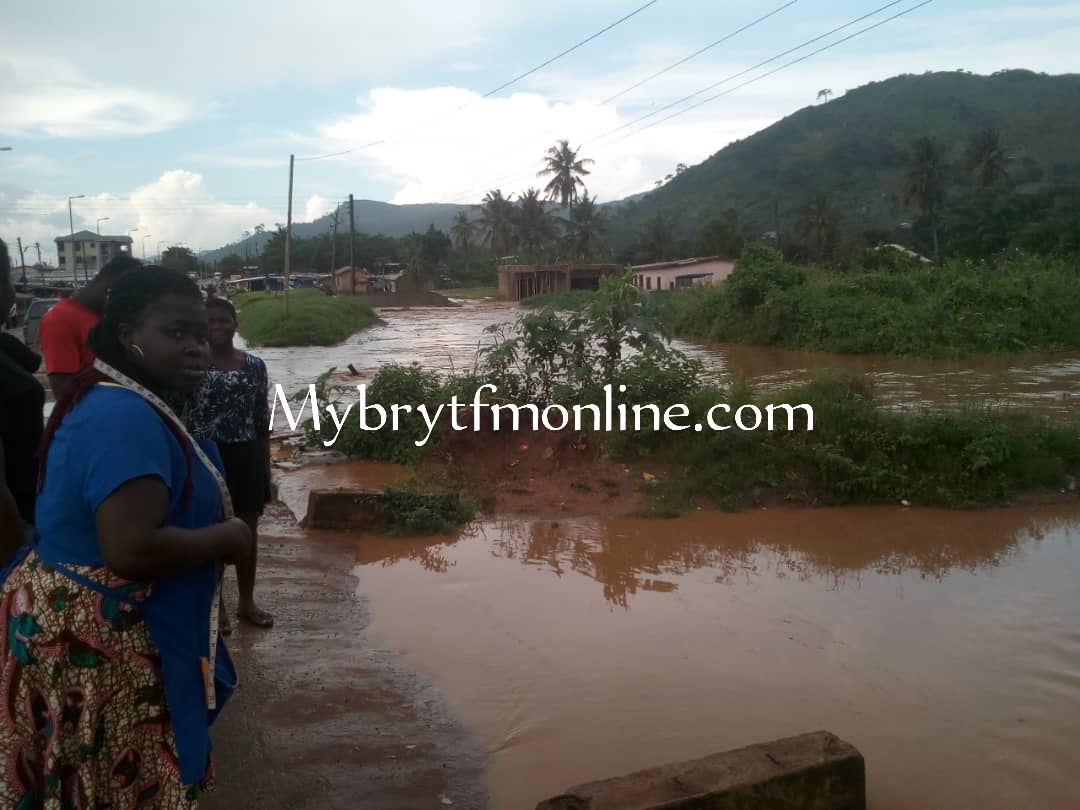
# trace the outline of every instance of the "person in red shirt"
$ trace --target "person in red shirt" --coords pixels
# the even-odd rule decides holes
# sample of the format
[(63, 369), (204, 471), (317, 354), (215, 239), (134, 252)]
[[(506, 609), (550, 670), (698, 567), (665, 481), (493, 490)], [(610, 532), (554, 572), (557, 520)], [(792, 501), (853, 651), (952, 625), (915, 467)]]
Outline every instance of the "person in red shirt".
[(120, 255), (107, 262), (89, 283), (70, 297), (62, 299), (45, 314), (40, 323), (38, 338), (50, 386), (55, 398), (59, 400), (68, 382), (74, 374), (94, 360), (94, 355), (88, 344), (88, 333), (100, 320), (111, 287), (119, 277), (129, 270), (142, 267), (142, 262), (128, 255)]

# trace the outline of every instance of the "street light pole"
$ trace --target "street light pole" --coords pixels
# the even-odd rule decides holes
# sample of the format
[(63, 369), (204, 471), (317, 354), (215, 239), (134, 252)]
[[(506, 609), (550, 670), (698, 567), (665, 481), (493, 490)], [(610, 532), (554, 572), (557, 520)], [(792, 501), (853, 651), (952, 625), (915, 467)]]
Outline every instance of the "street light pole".
[(97, 221), (97, 233), (100, 237), (100, 222), (104, 221), (108, 221), (112, 218), (108, 217), (103, 217), (105, 218), (98, 218)]
[(127, 229), (126, 234), (129, 241), (129, 255), (133, 255), (133, 239), (131, 238), (131, 234), (139, 230), (136, 226), (136, 228)]
[(73, 223), (72, 206), (71, 204), (73, 199), (85, 198), (85, 195), (76, 195), (68, 197), (69, 211), (69, 223), (71, 239), (72, 256), (73, 260), (72, 265), (74, 282), (73, 287), (78, 287), (77, 266), (77, 259), (75, 253), (75, 245)]

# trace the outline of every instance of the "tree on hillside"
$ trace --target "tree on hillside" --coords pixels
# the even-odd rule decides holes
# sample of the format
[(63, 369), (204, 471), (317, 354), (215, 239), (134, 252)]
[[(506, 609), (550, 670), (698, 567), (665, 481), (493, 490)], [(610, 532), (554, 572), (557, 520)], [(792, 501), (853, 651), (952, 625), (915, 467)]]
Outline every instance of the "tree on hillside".
[(830, 98), (833, 94), (833, 90), (825, 88), (819, 91), (817, 95), (817, 100), (820, 101), (824, 99), (826, 104)]
[(226, 278), (232, 275), (241, 273), (244, 266), (244, 261), (243, 257), (235, 253), (231, 253), (222, 258), (216, 265), (216, 271), (222, 274)]
[(981, 191), (992, 191), (1009, 182), (1010, 178), (1005, 166), (1007, 159), (998, 131), (992, 128), (987, 128), (974, 136), (968, 144), (966, 155), (968, 168), (972, 172), (977, 188)]
[(595, 162), (590, 159), (578, 158), (579, 150), (570, 149), (568, 139), (558, 140), (555, 146), (548, 149), (545, 158), (546, 166), (536, 176), (548, 176), (552, 178), (544, 190), (547, 199), (560, 202), (563, 206), (569, 206), (569, 212), (572, 219), (574, 202), (578, 199), (578, 187), (585, 191), (585, 182), (581, 179), (591, 173), (584, 167)]
[(638, 243), (640, 256), (643, 260), (651, 262), (671, 260), (675, 247), (674, 227), (670, 219), (659, 213), (655, 217), (645, 223), (640, 231)]
[(945, 199), (945, 184), (946, 166), (945, 149), (938, 140), (932, 137), (923, 137), (915, 140), (906, 175), (904, 197), (906, 205), (913, 205), (929, 220), (932, 232), (935, 264), (940, 262), (940, 254), (938, 232), (938, 216)]
[(699, 251), (702, 255), (711, 256), (715, 255), (730, 258), (736, 258), (741, 254), (746, 238), (738, 220), (738, 212), (733, 208), (728, 208), (719, 215), (714, 217), (707, 222), (702, 231), (699, 247)]
[(569, 240), (571, 256), (575, 259), (586, 261), (602, 255), (606, 252), (605, 236), (608, 225), (607, 218), (597, 205), (595, 198), (590, 198), (586, 191), (573, 213), (569, 228)]
[(488, 192), (483, 199), (480, 209), (480, 225), (485, 241), (493, 251), (497, 260), (512, 253), (514, 245), (514, 224), (516, 212), (512, 202), (504, 196), (501, 190), (497, 189)]
[(828, 194), (820, 193), (805, 203), (800, 212), (795, 231), (799, 237), (815, 247), (815, 258), (819, 260), (829, 254), (834, 245), (837, 233), (836, 215), (830, 205)]
[(186, 247), (173, 246), (166, 249), (162, 255), (161, 261), (161, 265), (170, 269), (182, 272), (186, 274), (198, 272), (198, 260), (192, 250)]
[(460, 211), (455, 217), (451, 229), (451, 234), (455, 246), (465, 254), (467, 255), (471, 246), (475, 241), (479, 231), (477, 223), (468, 217), (466, 211)]
[(535, 261), (539, 253), (556, 238), (558, 232), (556, 223), (546, 209), (537, 189), (531, 188), (521, 195), (515, 223), (518, 243), (523, 247), (530, 261)]

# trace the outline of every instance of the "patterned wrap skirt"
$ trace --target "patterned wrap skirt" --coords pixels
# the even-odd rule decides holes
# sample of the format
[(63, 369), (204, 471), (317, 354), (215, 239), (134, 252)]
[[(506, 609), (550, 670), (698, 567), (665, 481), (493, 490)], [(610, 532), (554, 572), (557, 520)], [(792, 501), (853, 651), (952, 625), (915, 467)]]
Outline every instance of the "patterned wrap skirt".
[[(160, 657), (138, 609), (80, 585), (50, 568), (32, 551), (9, 572), (0, 592), (0, 615), (5, 623), (0, 639), (0, 661), (4, 662), (0, 687), (0, 807), (21, 810), (96, 810), (102, 808), (187, 810), (197, 807), (199, 796), (212, 785), (212, 765), (209, 760), (201, 783), (183, 787), (162, 678)], [(143, 586), (120, 579), (104, 568), (71, 565), (73, 572), (137, 598)]]

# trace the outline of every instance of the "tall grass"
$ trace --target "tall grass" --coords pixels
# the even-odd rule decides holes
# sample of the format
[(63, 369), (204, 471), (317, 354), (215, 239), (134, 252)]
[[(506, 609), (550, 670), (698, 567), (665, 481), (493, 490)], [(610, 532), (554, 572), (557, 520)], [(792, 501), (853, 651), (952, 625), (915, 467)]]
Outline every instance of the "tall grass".
[(362, 300), (346, 296), (328, 296), (318, 290), (310, 289), (291, 290), (289, 297), (289, 314), (285, 316), (284, 295), (280, 293), (249, 293), (238, 295), (232, 299), (237, 308), (240, 334), (251, 346), (288, 346), (333, 345), (343, 341), (352, 335), (379, 322), (372, 308)]
[(715, 287), (662, 294), (664, 318), (674, 333), (683, 337), (805, 348), (848, 353), (876, 353), (936, 357), (985, 352), (1050, 351), (1080, 348), (1080, 266), (1075, 262), (1016, 254), (992, 262), (946, 261), (939, 266), (836, 272), (798, 268), (785, 264), (776, 253), (760, 249), (743, 258), (729, 280)]

